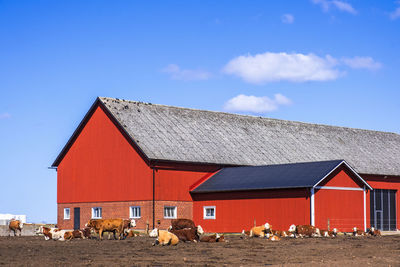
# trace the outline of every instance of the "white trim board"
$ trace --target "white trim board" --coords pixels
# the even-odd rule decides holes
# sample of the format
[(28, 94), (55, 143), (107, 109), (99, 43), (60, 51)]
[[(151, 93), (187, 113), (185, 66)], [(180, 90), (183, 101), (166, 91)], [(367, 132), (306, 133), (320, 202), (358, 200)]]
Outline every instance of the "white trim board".
[(319, 184), (324, 180), (340, 166), (343, 164), (355, 175), (358, 179), (362, 181), (362, 183), (368, 187), (368, 189), (373, 190), (373, 188), (363, 179), (362, 178), (345, 160), (343, 160), (334, 168), (327, 174), (314, 185), (313, 187), (316, 188), (318, 184)]
[(311, 197), (310, 198), (310, 202), (311, 208), (310, 206), (311, 216), (311, 225), (314, 226), (315, 226), (315, 207), (314, 188), (311, 188), (310, 193)]
[(365, 190), (363, 188), (347, 187), (342, 187), (326, 186), (317, 186), (313, 188), (317, 189), (321, 189), (336, 190), (346, 190), (357, 191), (361, 191)]

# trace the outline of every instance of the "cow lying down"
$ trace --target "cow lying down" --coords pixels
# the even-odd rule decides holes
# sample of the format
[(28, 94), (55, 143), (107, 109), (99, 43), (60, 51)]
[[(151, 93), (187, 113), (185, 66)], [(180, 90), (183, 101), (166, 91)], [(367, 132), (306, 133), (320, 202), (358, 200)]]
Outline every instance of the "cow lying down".
[(63, 241), (72, 239), (72, 231), (62, 230), (61, 230), (57, 228), (52, 228), (41, 226), (40, 226), (37, 232), (37, 234), (43, 234), (45, 238), (45, 240), (51, 240), (49, 239)]
[(294, 225), (291, 225), (288, 231), (289, 232), (293, 234), (294, 234), (295, 237), (299, 237), (298, 236), (302, 238), (305, 237), (321, 237), (320, 230), (317, 228), (311, 225), (297, 225), (297, 226), (293, 224)]
[(45, 240), (51, 240), (49, 239), (61, 241), (70, 240), (74, 238), (80, 238), (85, 239), (90, 237), (90, 229), (85, 228), (84, 230), (76, 230), (72, 231), (68, 230), (61, 230), (57, 228), (51, 228), (43, 226), (40, 226), (38, 230), (37, 229), (36, 234), (43, 234), (45, 238)]
[(353, 236), (366, 236), (367, 234), (367, 233), (361, 230), (357, 229), (357, 227), (354, 227), (353, 230)]
[(170, 232), (174, 234), (178, 237), (180, 241), (187, 242), (198, 242), (200, 239), (200, 235), (204, 233), (204, 232), (201, 226), (200, 225), (194, 228), (188, 228), (176, 230), (173, 229), (169, 230)]
[(337, 232), (338, 234), (337, 228), (335, 228), (331, 231), (327, 230), (320, 230), (320, 233), (322, 237), (337, 237)]
[(247, 231), (243, 230), (242, 232), (242, 236), (257, 237), (265, 237), (267, 231), (269, 232), (271, 227), (270, 226), (268, 222), (263, 225), (259, 226), (252, 227), (250, 231)]
[(161, 246), (168, 245), (176, 245), (180, 242), (179, 241), (178, 237), (174, 234), (165, 230), (159, 230), (156, 228), (152, 230), (149, 235), (151, 237), (157, 237), (156, 241), (152, 244), (153, 246), (158, 245), (163, 245)]
[(200, 238), (200, 242), (225, 242), (225, 240), (224, 235), (214, 234), (212, 235), (203, 236)]
[(381, 231), (377, 229), (376, 229), (373, 227), (371, 227), (367, 232), (368, 235), (375, 236), (381, 236)]

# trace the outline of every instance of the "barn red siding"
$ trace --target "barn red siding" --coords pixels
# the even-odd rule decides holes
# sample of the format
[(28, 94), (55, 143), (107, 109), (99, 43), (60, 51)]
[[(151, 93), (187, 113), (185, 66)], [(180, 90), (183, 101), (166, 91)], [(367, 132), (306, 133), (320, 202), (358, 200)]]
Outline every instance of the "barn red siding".
[(356, 177), (352, 174), (344, 167), (339, 167), (339, 168), (332, 173), (332, 174), (319, 184), (317, 185), (319, 186), (323, 186), (342, 187), (350, 187), (359, 188), (359, 187), (363, 188), (363, 183)]
[(152, 199), (152, 171), (129, 143), (119, 130), (100, 107), (97, 107), (93, 114), (61, 162), (58, 167), (58, 173), (57, 198), (58, 203), (93, 202), (116, 201), (148, 200)]
[(315, 195), (315, 225), (321, 229), (328, 229), (328, 219), (329, 221), (330, 229), (336, 228), (340, 231), (345, 231), (350, 232), (354, 226), (364, 230), (364, 204), (363, 191), (337, 190), (331, 190), (323, 189), (321, 190), (316, 190)]
[[(273, 190), (242, 192), (234, 192), (199, 194), (193, 194), (194, 203), (193, 206), (193, 216), (195, 222), (203, 227), (206, 232), (240, 232), (244, 229), (250, 229), (254, 224), (254, 220), (258, 226), (268, 221), (276, 229), (287, 230), (291, 224), (309, 224), (310, 220), (310, 201), (308, 189), (298, 189), (294, 190)], [(216, 206), (216, 219), (203, 219), (203, 206)]]
[[(364, 196), (363, 191), (345, 190), (320, 189), (315, 191), (315, 225), (321, 229), (336, 228), (342, 231), (352, 231), (352, 227), (357, 227), (360, 229), (364, 229)], [(342, 187), (363, 189), (364, 184), (353, 174), (345, 167), (343, 166), (336, 170), (318, 186)]]
[(189, 191), (190, 187), (196, 182), (204, 177), (209, 176), (210, 172), (199, 172), (179, 170), (163, 170), (161, 169), (156, 172), (156, 196), (155, 200), (173, 200), (188, 201), (192, 201)]
[[(384, 176), (372, 175), (362, 175), (363, 179), (365, 179), (373, 189), (385, 189), (396, 190), (396, 209), (397, 229), (400, 229), (400, 199), (399, 195), (400, 189), (400, 177), (390, 177), (384, 178)], [(367, 197), (367, 218), (368, 226), (370, 226), (370, 215), (371, 211), (370, 206), (370, 192), (368, 192)]]

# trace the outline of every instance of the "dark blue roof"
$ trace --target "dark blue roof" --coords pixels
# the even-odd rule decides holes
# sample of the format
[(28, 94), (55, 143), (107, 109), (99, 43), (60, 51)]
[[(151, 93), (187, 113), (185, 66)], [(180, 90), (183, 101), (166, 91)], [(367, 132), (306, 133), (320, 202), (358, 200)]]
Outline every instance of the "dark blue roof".
[(313, 187), (331, 172), (344, 162), (343, 160), (334, 160), (332, 161), (327, 161), (300, 163), (260, 166), (238, 167), (232, 167), (224, 168), (193, 190), (192, 192), (197, 193), (231, 191), (256, 190), (269, 189), (297, 188)]

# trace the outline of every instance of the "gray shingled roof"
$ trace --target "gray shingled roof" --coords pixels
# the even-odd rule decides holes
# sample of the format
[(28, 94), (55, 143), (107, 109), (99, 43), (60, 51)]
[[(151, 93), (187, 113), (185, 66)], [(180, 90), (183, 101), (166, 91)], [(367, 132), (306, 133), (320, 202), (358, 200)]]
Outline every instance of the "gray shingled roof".
[(149, 159), (165, 160), (185, 162), (211, 163), (225, 165), (264, 165), (344, 159), (359, 173), (366, 174), (400, 175), (400, 134), (314, 124), (210, 111), (198, 110), (100, 97), (100, 99)]

